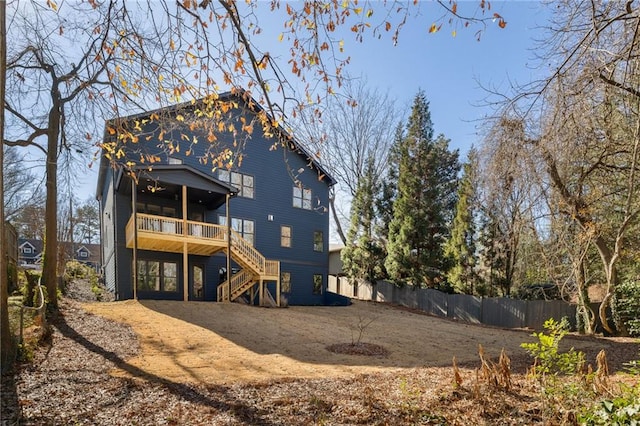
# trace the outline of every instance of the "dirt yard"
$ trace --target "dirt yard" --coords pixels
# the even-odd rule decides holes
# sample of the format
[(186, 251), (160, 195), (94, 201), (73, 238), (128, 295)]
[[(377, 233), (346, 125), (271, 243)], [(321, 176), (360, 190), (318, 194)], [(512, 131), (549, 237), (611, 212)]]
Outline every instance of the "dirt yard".
[[(199, 302), (126, 301), (122, 302), (83, 304), (87, 311), (129, 325), (138, 336), (142, 351), (127, 363), (136, 369), (136, 374), (143, 373), (181, 383), (218, 384), (265, 382), (286, 378), (345, 378), (364, 373), (389, 372), (407, 372), (418, 367), (451, 367), (454, 355), (460, 365), (477, 363), (478, 344), (483, 345), (488, 356), (497, 357), (503, 347), (514, 362), (514, 366), (525, 366), (530, 361), (519, 345), (525, 341), (532, 341), (531, 331), (501, 329), (464, 324), (433, 317), (386, 305), (355, 301), (350, 307), (291, 307), (284, 309), (267, 309), (243, 305)], [(362, 341), (383, 346), (390, 354), (386, 357), (376, 357), (338, 354), (326, 350), (327, 346), (339, 343), (350, 343), (358, 338), (358, 328), (370, 322), (362, 334)], [(563, 343), (585, 352), (591, 358), (604, 347), (609, 354), (615, 354), (614, 341), (605, 339), (586, 339), (568, 336)], [(117, 376), (130, 376), (131, 372), (116, 370), (111, 373)]]

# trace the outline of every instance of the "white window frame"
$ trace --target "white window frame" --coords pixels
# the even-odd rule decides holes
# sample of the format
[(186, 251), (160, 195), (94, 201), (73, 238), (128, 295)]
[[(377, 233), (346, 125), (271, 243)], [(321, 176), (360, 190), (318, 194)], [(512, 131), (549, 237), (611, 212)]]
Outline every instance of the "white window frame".
[(293, 202), (292, 204), (294, 208), (299, 208), (307, 210), (312, 210), (312, 190), (308, 188), (297, 186), (293, 186)]
[[(231, 221), (232, 229), (242, 236), (243, 240), (244, 239), (253, 246), (255, 245), (255, 239), (256, 233), (254, 220), (235, 217), (231, 217)], [(218, 224), (226, 227), (226, 216), (222, 215), (218, 215)], [(253, 232), (248, 231), (249, 228), (251, 228)]]
[[(292, 247), (292, 227), (288, 225), (281, 225), (281, 247), (290, 248)], [(285, 235), (285, 228), (288, 229), (288, 235)], [(287, 244), (284, 243), (287, 242)]]
[(251, 175), (241, 173), (220, 168), (218, 171), (218, 180), (222, 181), (238, 189), (238, 196), (245, 198), (254, 199), (255, 197), (255, 177)]

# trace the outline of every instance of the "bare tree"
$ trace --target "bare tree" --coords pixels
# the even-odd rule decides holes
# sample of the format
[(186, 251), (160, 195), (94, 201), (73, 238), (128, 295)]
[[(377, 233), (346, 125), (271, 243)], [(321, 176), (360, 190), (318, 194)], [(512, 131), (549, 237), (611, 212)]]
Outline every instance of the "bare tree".
[[(320, 122), (305, 114), (301, 115), (300, 125), (296, 129), (296, 136), (314, 152), (332, 175), (338, 182), (331, 195), (330, 204), (337, 233), (345, 245), (346, 239), (342, 224), (348, 218), (349, 206), (367, 169), (367, 162), (370, 158), (372, 170), (371, 193), (376, 194), (380, 187), (381, 179), (385, 176), (390, 148), (393, 144), (397, 125), (403, 120), (403, 113), (388, 93), (384, 94), (375, 89), (369, 88), (365, 80), (360, 79), (354, 80), (350, 79), (345, 81), (344, 97), (333, 97), (327, 102)], [(340, 203), (341, 207), (336, 207), (336, 199)]]
[(539, 196), (535, 183), (531, 178), (535, 168), (525, 148), (526, 135), (523, 121), (514, 118), (503, 117), (488, 132), (480, 152), (481, 162), (481, 199), (482, 211), (485, 218), (484, 257), (484, 272), (491, 287), (498, 285), (503, 295), (509, 295), (515, 283), (515, 276), (520, 259), (521, 240), (531, 225), (534, 213), (533, 208)]
[[(607, 311), (618, 281), (618, 268), (630, 231), (638, 221), (637, 183), (639, 123), (638, 105), (640, 98), (637, 83), (640, 76), (640, 9), (633, 1), (622, 2), (563, 0), (550, 3), (553, 15), (539, 49), (541, 62), (552, 69), (548, 77), (525, 86), (515, 88), (515, 95), (508, 97), (501, 115), (510, 116), (515, 112), (537, 126), (517, 148), (528, 147), (542, 166), (545, 182), (553, 192), (550, 208), (565, 215), (580, 228), (579, 241), (588, 241), (599, 255), (606, 294), (599, 308), (599, 316), (606, 331), (613, 332), (607, 317)], [(578, 261), (573, 268), (579, 276), (582, 265)]]
[[(0, 369), (3, 373), (11, 368), (13, 363), (14, 348), (11, 331), (9, 326), (8, 305), (8, 276), (5, 272), (7, 268), (7, 260), (5, 256), (6, 246), (5, 235), (5, 224), (4, 201), (0, 207), (0, 321)], [(5, 98), (6, 64), (6, 2), (0, 2), (0, 101)], [(5, 124), (4, 113), (4, 106), (0, 104), (0, 141), (4, 142), (4, 131)], [(4, 200), (4, 173), (0, 173), (0, 199)], [(0, 144), (0, 164), (4, 164), (4, 143)]]
[(5, 185), (4, 199), (5, 213), (5, 220), (11, 222), (19, 215), (23, 207), (29, 204), (37, 205), (44, 204), (44, 193), (39, 188), (40, 180), (16, 147), (6, 147), (4, 154), (3, 173)]

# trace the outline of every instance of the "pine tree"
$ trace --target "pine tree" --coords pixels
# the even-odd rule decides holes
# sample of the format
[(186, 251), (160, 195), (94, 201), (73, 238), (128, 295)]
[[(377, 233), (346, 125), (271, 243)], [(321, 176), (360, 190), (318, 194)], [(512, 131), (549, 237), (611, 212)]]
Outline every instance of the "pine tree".
[(468, 162), (463, 165), (463, 173), (458, 190), (456, 212), (451, 231), (451, 235), (445, 248), (445, 254), (451, 264), (447, 277), (450, 284), (457, 293), (475, 294), (477, 290), (477, 284), (478, 278), (475, 270), (476, 262), (476, 239), (475, 214), (477, 206), (476, 187), (477, 153), (473, 146), (468, 153)]
[(457, 174), (459, 170), (458, 151), (449, 151), (448, 140), (441, 134), (435, 140), (428, 102), (424, 93), (420, 91), (416, 96), (405, 134), (396, 147), (398, 177), (396, 198), (393, 204), (393, 217), (389, 224), (389, 233), (385, 266), (391, 279), (400, 283), (408, 282), (415, 286), (441, 287), (445, 281), (446, 262), (443, 251), (444, 244), (448, 238), (448, 227), (451, 221), (456, 198)]
[(374, 233), (375, 209), (375, 196), (374, 192), (377, 180), (375, 174), (374, 162), (373, 158), (369, 158), (366, 165), (365, 174), (360, 178), (355, 196), (352, 202), (351, 213), (351, 222), (347, 237), (347, 245), (342, 252), (343, 269), (350, 278), (362, 279), (373, 282), (382, 276), (382, 250), (376, 240)]
[(376, 228), (376, 232), (379, 237), (381, 245), (385, 251), (388, 242), (389, 228), (389, 224), (393, 218), (393, 205), (397, 195), (398, 168), (400, 155), (399, 149), (400, 149), (404, 135), (403, 124), (399, 123), (396, 129), (393, 146), (391, 146), (388, 158), (387, 177), (382, 181), (381, 189), (376, 200), (376, 209), (377, 215)]

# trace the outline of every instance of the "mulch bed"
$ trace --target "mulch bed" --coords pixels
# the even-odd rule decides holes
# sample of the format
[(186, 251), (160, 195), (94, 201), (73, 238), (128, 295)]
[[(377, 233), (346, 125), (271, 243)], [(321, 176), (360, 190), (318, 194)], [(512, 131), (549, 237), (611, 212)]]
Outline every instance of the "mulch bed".
[(387, 349), (380, 345), (363, 342), (358, 342), (354, 343), (344, 343), (329, 345), (326, 349), (331, 352), (343, 354), (382, 357), (386, 357), (390, 354)]
[[(2, 376), (2, 424), (47, 425), (164, 425), (303, 425), (320, 424), (343, 425), (361, 424), (484, 425), (559, 424), (571, 418), (571, 413), (549, 413), (548, 404), (537, 384), (521, 375), (514, 375), (512, 390), (492, 388), (478, 381), (475, 368), (462, 370), (463, 385), (455, 386), (453, 368), (425, 368), (359, 376), (354, 378), (305, 380), (292, 378), (264, 383), (202, 386), (179, 383), (148, 374), (127, 363), (127, 359), (137, 354), (139, 347), (136, 336), (128, 326), (86, 313), (75, 300), (66, 298), (62, 303), (60, 314), (51, 321), (53, 330), (50, 342), (39, 349), (32, 363), (19, 365), (14, 374)], [(332, 349), (360, 355), (384, 356), (385, 348), (366, 345), (341, 344)], [(108, 373), (115, 367), (126, 369), (131, 378), (114, 377)], [(85, 289), (73, 289), (68, 293), (81, 299), (91, 297)]]

